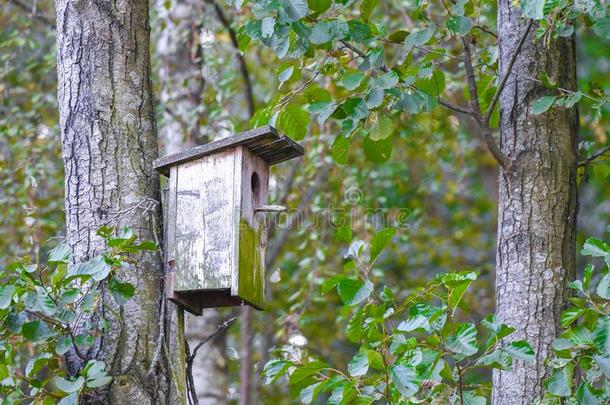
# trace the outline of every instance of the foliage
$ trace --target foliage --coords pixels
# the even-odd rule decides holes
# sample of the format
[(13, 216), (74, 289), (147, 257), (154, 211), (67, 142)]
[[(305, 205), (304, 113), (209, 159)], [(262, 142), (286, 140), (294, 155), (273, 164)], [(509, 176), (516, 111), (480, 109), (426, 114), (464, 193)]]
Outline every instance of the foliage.
[[(277, 75), (282, 95), (273, 98), (266, 108), (258, 111), (250, 122), (254, 126), (270, 123), (276, 124), (288, 135), (297, 139), (303, 138), (309, 115), (317, 117), (317, 125), (322, 128), (329, 119), (337, 126), (333, 155), (338, 164), (346, 164), (349, 145), (361, 143), (365, 156), (372, 162), (378, 164), (388, 161), (393, 149), (391, 122), (397, 118), (431, 111), (440, 106), (456, 111), (456, 107), (443, 101), (458, 86), (480, 98), (471, 106), (482, 105), (482, 112), (493, 128), (498, 118), (495, 104), (499, 74), (495, 47), (496, 37), (478, 21), (486, 20), (487, 7), (464, 0), (456, 2), (449, 7), (443, 2), (440, 10), (435, 3), (417, 2), (405, 12), (408, 30), (379, 15), (378, 9), (383, 6), (378, 1), (364, 0), (359, 2), (315, 0), (258, 0), (250, 2), (253, 18), (240, 29), (240, 36), (250, 38), (243, 43), (242, 50), (246, 49), (251, 40), (256, 40), (273, 50), (280, 59), (293, 60), (282, 65)], [(598, 0), (583, 2), (525, 0), (515, 3), (522, 9), (524, 17), (536, 21), (536, 37), (542, 42), (573, 35), (576, 22), (585, 19), (593, 23), (593, 32), (603, 39), (608, 38), (607, 6)], [(581, 101), (587, 100), (593, 113), (591, 125), (600, 118), (608, 97), (600, 87), (589, 82), (588, 89), (576, 91), (560, 87), (544, 74), (540, 77), (522, 77), (540, 84), (553, 94), (534, 101), (532, 106), (533, 114), (541, 114), (553, 107), (572, 108)], [(457, 61), (467, 60), (478, 68), (476, 82), (463, 73), (456, 75), (453, 64)], [(456, 46), (461, 41), (466, 49), (479, 44), (481, 49), (460, 51)], [(322, 87), (320, 78), (326, 79), (327, 86)], [(476, 54), (476, 60), (471, 60), (470, 53)], [(309, 79), (301, 79), (307, 72)]]
[[(120, 306), (126, 304), (135, 294), (134, 286), (121, 280), (121, 274), (129, 271), (131, 261), (135, 259), (132, 254), (145, 250), (156, 250), (156, 244), (147, 241), (136, 243), (136, 237), (131, 230), (124, 228), (117, 232), (112, 228), (102, 227), (97, 233), (106, 241), (106, 250), (87, 261), (70, 265), (71, 250), (67, 244), (61, 244), (50, 251), (47, 264), (33, 263), (26, 257), (7, 266), (0, 274), (3, 281), (0, 292), (0, 393), (11, 403), (19, 403), (24, 400), (54, 402), (60, 399), (61, 404), (75, 404), (79, 394), (102, 387), (112, 381), (103, 362), (89, 359), (87, 354), (96, 340), (107, 331), (107, 323), (99, 306), (100, 296), (106, 288)], [(67, 376), (63, 357), (69, 351), (87, 363), (74, 375)], [(21, 364), (29, 357), (23, 369)]]
[[(600, 272), (596, 272), (594, 265), (590, 264), (585, 268), (582, 280), (574, 280), (569, 286), (578, 294), (570, 299), (571, 306), (561, 313), (560, 324), (564, 329), (552, 345), (553, 355), (547, 361), (550, 371), (546, 383), (546, 394), (540, 403), (545, 404), (575, 403), (580, 404), (605, 404), (610, 400), (610, 244), (595, 238), (588, 238), (581, 251), (581, 255), (602, 259), (605, 265)], [(610, 235), (610, 226), (606, 229)]]
[[(327, 392), (329, 404), (369, 404), (381, 399), (391, 403), (437, 401), (441, 403), (484, 403), (490, 392), (490, 385), (475, 378), (481, 369), (495, 368), (510, 369), (514, 359), (531, 362), (536, 356), (527, 342), (518, 339), (501, 346), (501, 341), (515, 330), (490, 315), (477, 324), (467, 320), (471, 315), (463, 295), (477, 278), (477, 273), (469, 271), (439, 274), (424, 287), (407, 294), (380, 283), (374, 284), (372, 278), (382, 282), (383, 277), (372, 277), (371, 271), (379, 255), (395, 234), (393, 229), (387, 228), (377, 233), (367, 245), (359, 240), (353, 242), (348, 250), (342, 272), (324, 281), (320, 289), (324, 295), (335, 288), (344, 305), (342, 311), (351, 313), (344, 330), (345, 337), (357, 347), (345, 371), (328, 364), (325, 360), (289, 345), (276, 351), (277, 357), (267, 363), (265, 370), (266, 382), (271, 383), (288, 373), (291, 393), (305, 403), (310, 403), (320, 394)], [(364, 251), (368, 245), (368, 256)]]
[[(54, 30), (48, 30), (37, 21), (11, 9), (9, 2), (4, 2), (0, 16), (0, 96), (0, 206), (2, 210), (0, 217), (0, 265), (5, 265), (11, 258), (27, 255), (36, 256), (47, 249), (47, 238), (57, 235), (63, 224), (63, 172), (60, 149), (56, 95), (55, 44)], [(39, 2), (39, 10), (49, 10), (50, 2)]]

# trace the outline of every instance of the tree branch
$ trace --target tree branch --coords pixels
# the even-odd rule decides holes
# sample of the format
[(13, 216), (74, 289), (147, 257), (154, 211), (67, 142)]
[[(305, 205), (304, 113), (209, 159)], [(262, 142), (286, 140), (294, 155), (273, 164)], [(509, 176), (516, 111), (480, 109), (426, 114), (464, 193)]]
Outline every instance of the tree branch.
[(32, 11), (32, 7), (30, 7), (26, 4), (19, 0), (9, 0), (10, 2), (19, 8), (26, 12), (32, 17), (38, 20), (52, 28), (56, 27), (55, 26), (54, 22), (49, 18), (42, 14), (36, 13)]
[(461, 113), (469, 115), (473, 115), (473, 114), (472, 110), (456, 105), (446, 102), (440, 99), (437, 99), (438, 103), (442, 106), (450, 110)]
[(233, 46), (236, 51), (236, 55), (240, 65), (240, 70), (244, 81), (246, 94), (246, 100), (248, 105), (249, 115), (250, 117), (254, 115), (256, 109), (253, 92), (253, 88), (248, 67), (244, 58), (239, 48), (239, 42), (235, 31), (232, 27), (230, 22), (224, 13), (222, 8), (213, 0), (206, 0), (209, 4), (213, 6), (219, 20), (228, 32)]
[(488, 126), (495, 107), (512, 71), (512, 69), (520, 52), (525, 41), (533, 25), (534, 20), (529, 20), (528, 24), (523, 34), (520, 39), (518, 44), (510, 60), (507, 68), (499, 83), (498, 87), (494, 95), (490, 104), (484, 120), (485, 124)]
[(467, 39), (461, 38), (464, 46), (464, 62), (469, 92), (471, 100), (472, 114), (479, 126), (481, 133), (489, 151), (495, 159), (505, 170), (509, 169), (508, 160), (504, 154), (499, 148), (494, 140), (492, 132), (489, 126), (483, 118), (478, 98), (478, 93), (476, 80), (474, 70), (472, 64), (472, 60), (470, 46)]
[(593, 161), (602, 156), (608, 154), (606, 153), (610, 151), (610, 146), (607, 146), (594, 153), (586, 159), (582, 161), (577, 164), (578, 167), (582, 167), (586, 166), (592, 162)]
[(197, 345), (190, 356), (187, 360), (192, 362), (196, 356), (197, 352), (200, 348), (206, 344), (230, 327), (232, 323), (238, 319), (235, 317), (231, 317), (218, 326), (216, 330), (200, 342)]
[[(363, 51), (362, 51), (348, 42), (344, 40), (340, 40), (339, 42), (351, 50), (359, 56), (365, 59), (366, 55)], [(380, 65), (380, 71), (381, 70), (386, 73), (390, 71), (389, 70), (386, 65), (382, 65), (381, 67)]]

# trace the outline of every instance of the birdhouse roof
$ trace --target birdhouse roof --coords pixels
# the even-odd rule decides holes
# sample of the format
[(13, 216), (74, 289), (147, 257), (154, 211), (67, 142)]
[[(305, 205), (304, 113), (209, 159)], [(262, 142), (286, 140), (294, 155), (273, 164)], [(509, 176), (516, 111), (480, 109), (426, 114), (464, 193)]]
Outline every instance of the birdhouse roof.
[(270, 165), (276, 164), (303, 155), (304, 151), (303, 147), (286, 136), (279, 135), (274, 127), (268, 125), (198, 146), (173, 154), (159, 158), (154, 163), (155, 169), (164, 175), (168, 175), (170, 167), (239, 146), (247, 147), (251, 152), (262, 159)]

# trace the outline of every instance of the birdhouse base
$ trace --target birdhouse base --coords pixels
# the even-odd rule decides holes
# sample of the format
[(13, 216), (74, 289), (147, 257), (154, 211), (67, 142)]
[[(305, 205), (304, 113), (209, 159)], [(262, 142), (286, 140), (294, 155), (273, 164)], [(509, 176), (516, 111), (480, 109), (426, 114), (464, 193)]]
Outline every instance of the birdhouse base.
[(202, 310), (206, 308), (212, 308), (236, 306), (248, 305), (258, 310), (265, 309), (238, 296), (232, 295), (230, 288), (225, 289), (203, 290), (193, 290), (173, 291), (173, 273), (169, 273), (166, 282), (166, 289), (169, 300), (182, 307), (189, 312), (198, 316), (202, 314)]
[(256, 306), (237, 296), (231, 296), (230, 289), (225, 290), (225, 291), (213, 290), (208, 291), (196, 290), (191, 291), (175, 292), (173, 296), (169, 298), (174, 303), (181, 306), (189, 312), (197, 316), (201, 315), (204, 308), (214, 308), (236, 306), (249, 305), (258, 310), (262, 310), (262, 308)]

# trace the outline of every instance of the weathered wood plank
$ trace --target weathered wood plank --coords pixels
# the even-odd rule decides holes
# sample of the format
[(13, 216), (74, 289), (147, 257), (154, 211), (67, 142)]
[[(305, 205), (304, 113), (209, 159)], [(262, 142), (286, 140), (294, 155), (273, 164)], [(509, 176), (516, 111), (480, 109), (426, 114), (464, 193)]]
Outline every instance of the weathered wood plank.
[(230, 224), (235, 222), (233, 211), (233, 191), (235, 154), (232, 149), (205, 158), (181, 164), (178, 168), (175, 247), (176, 265), (174, 284), (174, 291), (221, 289), (228, 289), (230, 285), (233, 266), (231, 248), (232, 230)]
[(275, 128), (268, 125), (245, 132), (239, 133), (233, 136), (229, 137), (157, 159), (154, 164), (156, 170), (165, 175), (169, 175), (169, 168), (172, 166), (185, 163), (196, 159), (239, 146), (244, 146), (252, 150), (254, 154), (258, 156), (270, 165), (273, 165), (303, 155), (304, 151), (302, 146), (298, 144), (289, 138), (278, 134)]
[(265, 161), (244, 147), (239, 147), (242, 149), (241, 182), (239, 193), (241, 198), (240, 205), (238, 260), (238, 272), (232, 277), (232, 294), (238, 296), (259, 309), (264, 308), (264, 293), (265, 283), (264, 270), (266, 243), (267, 243), (266, 214), (255, 211), (255, 207), (265, 204), (268, 199), (268, 188), (269, 166)]

